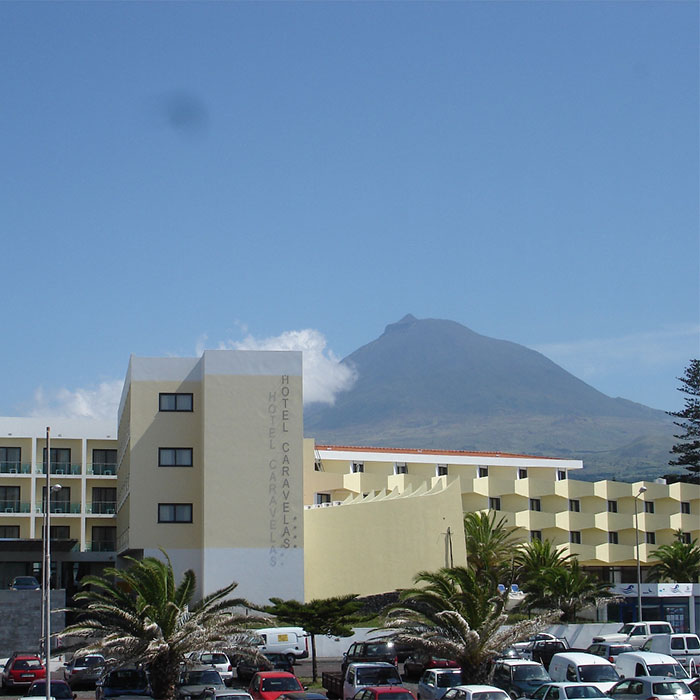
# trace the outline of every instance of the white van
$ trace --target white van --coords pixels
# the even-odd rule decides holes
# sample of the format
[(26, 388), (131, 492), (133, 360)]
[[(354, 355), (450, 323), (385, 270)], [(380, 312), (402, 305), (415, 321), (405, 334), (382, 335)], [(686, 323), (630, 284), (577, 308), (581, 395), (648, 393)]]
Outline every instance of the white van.
[(264, 628), (253, 631), (263, 639), (263, 643), (258, 646), (259, 650), (263, 653), (275, 653), (284, 654), (292, 664), (298, 659), (303, 659), (309, 657), (308, 645), (309, 635), (300, 627), (280, 627), (276, 628)]
[(554, 654), (550, 663), (549, 672), (552, 681), (571, 682), (580, 682), (595, 686), (604, 692), (610, 689), (620, 678), (615, 666), (606, 659), (597, 655), (579, 652), (566, 652)]
[(700, 639), (697, 634), (681, 633), (656, 635), (647, 639), (642, 647), (642, 651), (649, 651), (668, 655), (674, 657), (688, 672), (692, 676), (700, 675)]
[(616, 657), (615, 666), (621, 678), (648, 676), (665, 676), (680, 679), (687, 679), (688, 675), (684, 668), (672, 656), (651, 652), (638, 651), (621, 653)]

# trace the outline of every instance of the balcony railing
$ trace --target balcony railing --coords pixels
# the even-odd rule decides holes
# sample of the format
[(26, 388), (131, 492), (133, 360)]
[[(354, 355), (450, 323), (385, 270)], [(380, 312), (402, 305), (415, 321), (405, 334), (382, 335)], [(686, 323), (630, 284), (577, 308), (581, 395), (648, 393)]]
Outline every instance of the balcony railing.
[(24, 502), (17, 500), (0, 500), (0, 513), (31, 513), (31, 504), (28, 502)]
[(31, 474), (31, 464), (23, 464), (19, 462), (4, 461), (0, 463), (0, 473), (7, 474)]
[[(81, 514), (81, 502), (61, 502), (51, 501), (51, 514)], [(44, 511), (45, 505), (40, 503), (36, 505), (35, 513), (42, 514)]]
[(86, 504), (86, 514), (113, 515), (116, 510), (116, 501), (94, 501)]
[(104, 476), (109, 475), (111, 476), (116, 475), (117, 468), (117, 464), (107, 463), (94, 463), (92, 464), (88, 464), (87, 471), (87, 475)]
[[(81, 464), (73, 464), (57, 462), (51, 464), (51, 474), (64, 475), (81, 475)], [(36, 473), (41, 474), (46, 474), (46, 464), (37, 465), (36, 469)]]
[(116, 552), (116, 541), (94, 541), (86, 541), (86, 551), (97, 552)]

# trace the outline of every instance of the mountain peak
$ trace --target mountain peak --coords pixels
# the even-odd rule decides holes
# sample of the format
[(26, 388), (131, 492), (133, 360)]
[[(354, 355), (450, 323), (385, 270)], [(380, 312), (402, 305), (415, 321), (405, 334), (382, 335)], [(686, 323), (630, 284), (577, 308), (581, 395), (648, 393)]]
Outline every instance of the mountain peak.
[(413, 315), (409, 313), (397, 322), (392, 324), (388, 324), (385, 328), (385, 333), (395, 331), (412, 325), (418, 321)]

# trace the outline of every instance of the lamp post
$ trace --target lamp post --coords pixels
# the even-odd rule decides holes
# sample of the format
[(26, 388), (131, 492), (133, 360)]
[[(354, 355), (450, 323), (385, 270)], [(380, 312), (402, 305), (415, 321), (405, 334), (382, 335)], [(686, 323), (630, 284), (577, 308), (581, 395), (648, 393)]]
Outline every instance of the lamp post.
[(51, 493), (60, 491), (62, 487), (59, 483), (52, 486), (50, 482), (51, 470), (50, 447), (50, 427), (46, 428), (46, 492), (44, 508), (44, 526), (43, 531), (44, 535), (43, 550), (44, 555), (42, 585), (43, 597), (43, 631), (44, 661), (46, 672), (46, 700), (51, 700), (50, 650), (50, 613), (51, 609), (50, 582), (51, 561), (50, 536)]
[(639, 536), (638, 513), (638, 500), (639, 496), (647, 491), (647, 487), (642, 484), (634, 498), (635, 527), (636, 539), (636, 557), (637, 579), (637, 595), (638, 621), (642, 622), (642, 604), (641, 581), (640, 545)]

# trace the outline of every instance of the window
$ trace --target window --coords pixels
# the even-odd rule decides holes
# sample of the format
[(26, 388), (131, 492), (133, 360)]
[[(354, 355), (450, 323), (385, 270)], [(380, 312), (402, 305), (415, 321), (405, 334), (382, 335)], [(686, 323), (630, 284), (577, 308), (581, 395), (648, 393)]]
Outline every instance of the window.
[(20, 486), (0, 486), (0, 512), (6, 512), (15, 513), (20, 511)]
[(97, 514), (115, 514), (117, 493), (117, 489), (112, 487), (92, 488), (92, 513)]
[(682, 501), (680, 504), (680, 512), (684, 514), (690, 514), (690, 502), (686, 502)]
[(576, 499), (569, 499), (569, 510), (572, 512), (580, 512), (580, 500)]
[(618, 511), (617, 505), (617, 501), (615, 500), (608, 500), (607, 503), (607, 509), (609, 513), (617, 513)]
[[(71, 448), (51, 448), (50, 458), (51, 464), (51, 474), (61, 474), (70, 473), (71, 467)], [(46, 471), (46, 460), (47, 462), (46, 448), (43, 448), (43, 458), (42, 456), (44, 472)]]
[(351, 469), (352, 473), (363, 473), (364, 471), (364, 463), (362, 462), (352, 462), (351, 465)]
[(518, 471), (518, 479), (523, 479), (528, 478), (528, 470), (525, 468), (519, 468)]
[(117, 460), (117, 449), (93, 449), (92, 456), (92, 473), (96, 475), (112, 475), (116, 474)]
[(535, 511), (541, 511), (541, 499), (536, 498), (532, 498), (528, 500), (530, 505), (530, 510)]
[(164, 503), (158, 503), (158, 523), (192, 523), (193, 519), (192, 504)]
[(542, 539), (542, 532), (538, 530), (532, 530), (530, 534), (530, 540), (532, 541), (537, 540), (541, 541)]
[(0, 526), (0, 539), (19, 539), (19, 526)]
[(618, 532), (614, 531), (608, 533), (608, 543), (611, 544), (618, 544), (619, 542)]
[(394, 473), (397, 474), (407, 474), (408, 472), (408, 468), (406, 463), (395, 463), (394, 468)]
[(689, 532), (682, 532), (680, 535), (680, 541), (684, 544), (691, 544), (691, 533)]
[(0, 447), (0, 471), (7, 473), (19, 473), (21, 470), (21, 447)]
[(318, 460), (314, 462), (314, 471), (320, 472), (324, 470), (323, 469), (322, 464), (320, 460)]
[(479, 467), (478, 468), (477, 477), (479, 478), (488, 477), (488, 467), (486, 466), (481, 466)]
[(655, 532), (646, 532), (645, 535), (645, 540), (646, 544), (656, 544), (656, 541)]
[(191, 467), (193, 464), (193, 452), (192, 448), (159, 448), (159, 453), (158, 466), (163, 467), (180, 466)]
[(159, 393), (159, 411), (164, 412), (193, 412), (193, 393)]
[(647, 513), (653, 514), (654, 512), (654, 502), (650, 501), (644, 501), (644, 512)]
[(570, 534), (570, 543), (575, 544), (581, 544), (581, 532), (579, 531), (571, 531)]
[[(69, 513), (71, 509), (70, 496), (70, 487), (63, 486), (60, 490), (53, 492), (52, 490), (51, 499), (51, 513)], [(46, 508), (46, 487), (44, 486), (42, 490), (42, 513)]]
[(566, 480), (567, 476), (567, 472), (564, 470), (558, 470), (557, 473), (557, 480)]
[(439, 476), (447, 476), (448, 474), (448, 466), (439, 464), (436, 467), (436, 475)]
[(318, 505), (331, 502), (331, 493), (315, 493), (315, 503)]
[(500, 497), (490, 497), (489, 500), (489, 509), (497, 511), (501, 509), (501, 501)]
[(62, 525), (57, 526), (51, 525), (50, 528), (50, 540), (67, 540), (71, 539), (70, 532), (70, 526), (66, 526)]
[(92, 529), (92, 540), (90, 546), (91, 551), (116, 551), (116, 527), (110, 526), (94, 526)]

